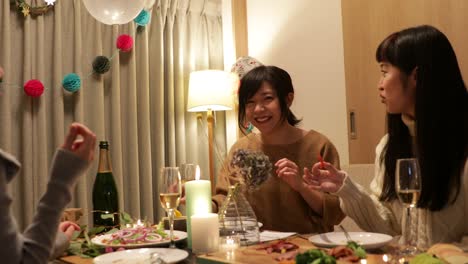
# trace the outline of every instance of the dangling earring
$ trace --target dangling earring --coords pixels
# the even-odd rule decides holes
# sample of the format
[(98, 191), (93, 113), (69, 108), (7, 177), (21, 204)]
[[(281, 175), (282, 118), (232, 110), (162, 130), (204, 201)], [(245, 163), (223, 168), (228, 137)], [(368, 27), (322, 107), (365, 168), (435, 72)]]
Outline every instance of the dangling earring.
[(254, 128), (255, 127), (251, 124), (253, 123), (248, 122), (248, 123), (244, 125), (244, 126), (246, 130), (246, 134), (248, 134), (252, 132)]

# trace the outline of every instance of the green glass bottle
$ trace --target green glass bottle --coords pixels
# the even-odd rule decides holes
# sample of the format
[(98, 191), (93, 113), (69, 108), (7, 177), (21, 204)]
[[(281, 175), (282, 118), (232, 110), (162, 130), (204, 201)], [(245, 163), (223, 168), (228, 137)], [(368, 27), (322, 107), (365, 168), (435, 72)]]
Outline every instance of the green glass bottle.
[[(95, 181), (93, 187), (92, 199), (93, 203), (93, 222), (94, 226), (106, 226), (105, 230), (109, 230), (119, 225), (119, 210), (118, 193), (112, 171), (109, 149), (109, 145), (107, 141), (100, 141), (99, 166)], [(113, 214), (112, 217), (104, 219), (100, 216), (104, 214)]]

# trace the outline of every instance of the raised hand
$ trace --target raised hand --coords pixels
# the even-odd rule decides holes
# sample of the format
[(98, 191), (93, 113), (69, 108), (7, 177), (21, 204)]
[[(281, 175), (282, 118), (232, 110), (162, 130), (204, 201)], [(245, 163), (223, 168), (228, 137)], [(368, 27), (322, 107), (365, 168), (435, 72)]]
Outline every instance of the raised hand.
[(304, 173), (303, 180), (308, 184), (314, 189), (323, 191), (333, 193), (337, 192), (341, 187), (346, 176), (344, 172), (337, 170), (334, 166), (327, 162), (318, 162), (312, 166), (311, 170), (304, 168)]
[(79, 231), (80, 229), (80, 227), (76, 224), (70, 221), (64, 221), (59, 224), (58, 230), (64, 233), (67, 237), (69, 241), (70, 241), (74, 232), (75, 231)]
[(299, 171), (298, 167), (295, 163), (285, 158), (279, 160), (275, 163), (276, 171), (277, 176), (283, 180), (289, 185), (296, 191), (299, 191), (303, 185), (303, 181), (299, 175)]
[(92, 131), (82, 124), (78, 123), (73, 123), (71, 125), (62, 148), (68, 150), (72, 152), (76, 155), (84, 160), (89, 161), (93, 160), (95, 151), (96, 141), (96, 136)]

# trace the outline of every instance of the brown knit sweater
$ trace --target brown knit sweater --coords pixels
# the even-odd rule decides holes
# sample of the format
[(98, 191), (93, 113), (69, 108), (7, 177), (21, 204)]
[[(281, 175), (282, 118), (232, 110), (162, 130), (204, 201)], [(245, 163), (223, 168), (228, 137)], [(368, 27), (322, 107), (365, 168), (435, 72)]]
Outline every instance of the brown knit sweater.
[[(324, 194), (323, 207), (323, 216), (319, 215), (312, 210), (302, 196), (277, 176), (275, 172), (276, 168), (273, 168), (269, 179), (261, 185), (258, 190), (246, 192), (244, 193), (255, 212), (259, 222), (262, 222), (265, 230), (285, 231), (303, 233), (311, 233), (333, 231), (333, 225), (337, 224), (345, 217), (341, 210), (337, 196), (329, 194)], [(304, 167), (310, 168), (317, 160), (318, 154), (322, 155), (325, 161), (332, 163), (335, 167), (339, 168), (339, 156), (333, 144), (323, 135), (315, 131), (311, 130), (299, 140), (291, 144), (273, 145), (262, 144), (259, 135), (251, 134), (238, 140), (232, 147), (218, 176), (216, 188), (216, 195), (212, 198), (219, 209), (227, 194), (229, 185), (235, 184), (235, 179), (229, 177), (231, 169), (229, 164), (233, 154), (237, 149), (246, 149), (264, 152), (274, 165), (279, 159), (286, 158), (296, 163), (299, 168), (299, 173), (298, 177), (302, 177)]]

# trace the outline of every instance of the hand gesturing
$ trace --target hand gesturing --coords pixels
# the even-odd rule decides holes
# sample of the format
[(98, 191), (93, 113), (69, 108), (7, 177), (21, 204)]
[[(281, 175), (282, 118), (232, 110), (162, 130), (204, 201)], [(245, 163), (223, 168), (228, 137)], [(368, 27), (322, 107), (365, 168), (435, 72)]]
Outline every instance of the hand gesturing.
[(71, 125), (62, 148), (68, 150), (72, 152), (76, 155), (84, 160), (89, 161), (93, 160), (95, 151), (96, 137), (94, 133), (89, 129), (85, 126), (79, 123), (73, 123)]
[(303, 182), (298, 173), (299, 172), (298, 167), (294, 162), (287, 159), (288, 158), (284, 158), (279, 160), (275, 163), (275, 167), (277, 167), (276, 172), (279, 178), (283, 180), (294, 189), (294, 190), (299, 191), (302, 186)]
[(312, 169), (304, 168), (304, 175), (303, 177), (305, 182), (309, 184), (314, 189), (323, 191), (333, 193), (337, 192), (341, 187), (346, 176), (343, 171), (338, 171), (334, 166), (327, 162), (323, 162), (323, 168), (321, 163), (319, 162), (312, 166)]

